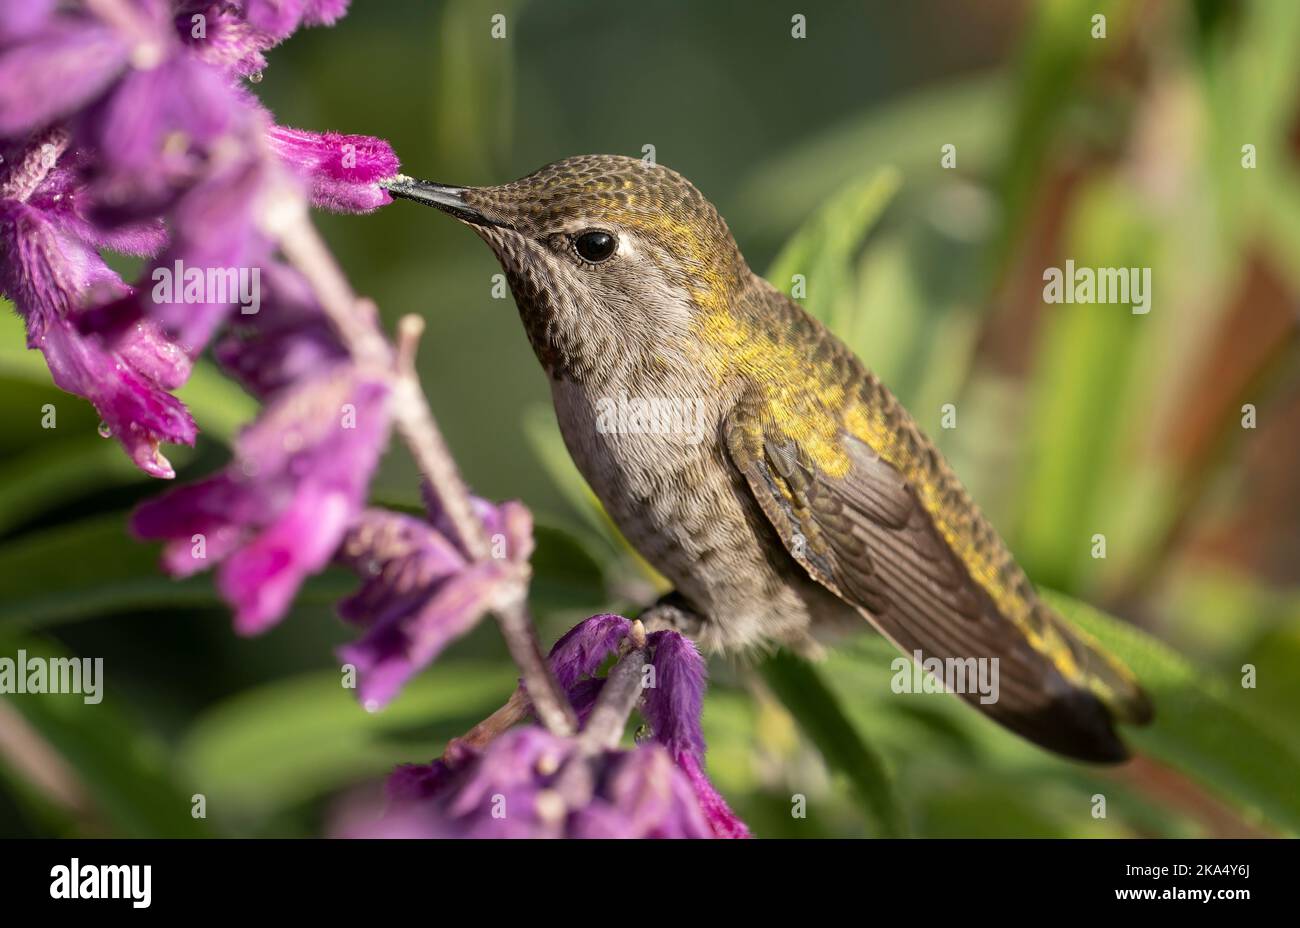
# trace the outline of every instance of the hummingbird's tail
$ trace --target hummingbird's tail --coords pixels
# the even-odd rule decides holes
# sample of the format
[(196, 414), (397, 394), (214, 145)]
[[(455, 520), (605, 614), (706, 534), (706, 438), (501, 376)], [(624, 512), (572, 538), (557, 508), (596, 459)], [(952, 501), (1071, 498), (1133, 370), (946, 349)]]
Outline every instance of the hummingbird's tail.
[(1068, 623), (1053, 609), (1039, 600), (1033, 607), (1034, 623), (1051, 629), (1054, 637), (1066, 646), (1051, 655), (1058, 669), (1068, 682), (1089, 692), (1101, 702), (1115, 720), (1137, 725), (1146, 725), (1154, 719), (1154, 708), (1149, 697), (1129, 670), (1089, 635)]

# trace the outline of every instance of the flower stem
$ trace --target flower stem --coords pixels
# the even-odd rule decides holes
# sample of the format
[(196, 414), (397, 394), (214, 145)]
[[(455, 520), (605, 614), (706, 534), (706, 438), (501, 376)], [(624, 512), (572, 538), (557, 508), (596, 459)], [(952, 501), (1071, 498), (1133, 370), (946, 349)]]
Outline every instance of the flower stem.
[(449, 742), (444, 757), (451, 753), (454, 745), (458, 744), (478, 749), (489, 743), (499, 735), (528, 717), (531, 709), (531, 704), (525, 688), (521, 686), (516, 688), (507, 702), (488, 717), (477, 724), (464, 735)]
[[(592, 753), (615, 748), (621, 739), (631, 713), (641, 698), (643, 686), (643, 668), (647, 665), (648, 657), (644, 644), (644, 630), (639, 636), (641, 646), (633, 646), (615, 665), (609, 672), (596, 704), (580, 737), (584, 749)], [(634, 643), (639, 637), (634, 634)]]
[(467, 492), (439, 428), (424, 397), (415, 367), (415, 350), (424, 328), (423, 318), (409, 313), (398, 322), (398, 378), (394, 415), (398, 429), (416, 459), (422, 473), (444, 508), (461, 548), (471, 560), (480, 561), (491, 556), (490, 543), (482, 524), (474, 515)]
[[(475, 562), (491, 557), (490, 541), (481, 521), (474, 515), (470, 497), (426, 399), (415, 370), (415, 349), (424, 324), (418, 316), (408, 315), (401, 321), (396, 352), (381, 333), (374, 304), (358, 298), (311, 221), (304, 202), (288, 185), (271, 192), (262, 211), (262, 226), (278, 243), (284, 255), (310, 283), (322, 308), (358, 365), (382, 370), (395, 383), (392, 411), (396, 427), (452, 525), (463, 551)], [(519, 668), (539, 721), (555, 734), (572, 735), (577, 727), (576, 716), (558, 686), (543, 655), (526, 604), (526, 586), (521, 584), (518, 590), (494, 607), (494, 613), (510, 653)]]

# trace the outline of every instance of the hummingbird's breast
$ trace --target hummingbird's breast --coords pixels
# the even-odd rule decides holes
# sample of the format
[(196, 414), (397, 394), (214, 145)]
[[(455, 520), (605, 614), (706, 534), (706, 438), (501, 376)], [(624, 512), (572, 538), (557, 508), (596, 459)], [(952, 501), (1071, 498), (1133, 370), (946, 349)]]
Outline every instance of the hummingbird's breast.
[(639, 553), (674, 585), (704, 621), (698, 642), (708, 650), (739, 651), (772, 641), (806, 647), (811, 626), (861, 621), (847, 616), (845, 604), (811, 581), (789, 556), (729, 459), (721, 437), (721, 423), (735, 399), (715, 386), (686, 377), (646, 383), (621, 382), (595, 388), (565, 380), (552, 381), (553, 397), (560, 429), (573, 460), (617, 526)]

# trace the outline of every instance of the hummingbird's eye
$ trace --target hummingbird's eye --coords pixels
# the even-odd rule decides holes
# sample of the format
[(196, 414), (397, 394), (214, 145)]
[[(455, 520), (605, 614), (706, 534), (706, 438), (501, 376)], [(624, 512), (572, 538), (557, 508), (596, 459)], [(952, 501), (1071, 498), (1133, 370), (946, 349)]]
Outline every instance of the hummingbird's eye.
[(599, 263), (609, 258), (617, 248), (617, 241), (613, 235), (607, 232), (599, 230), (588, 230), (577, 236), (574, 241), (574, 249), (582, 259), (591, 263)]

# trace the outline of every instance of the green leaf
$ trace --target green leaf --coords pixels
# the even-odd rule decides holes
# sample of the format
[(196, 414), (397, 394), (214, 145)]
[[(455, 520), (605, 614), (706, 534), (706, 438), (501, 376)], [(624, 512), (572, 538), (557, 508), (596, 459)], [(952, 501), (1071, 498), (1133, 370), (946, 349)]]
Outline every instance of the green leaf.
[[(133, 609), (220, 605), (211, 578), (202, 575), (175, 581), (162, 573), (158, 560), (158, 545), (139, 542), (127, 532), (128, 513), (116, 512), (27, 534), (0, 546), (0, 586), (6, 593), (0, 604), (0, 630), (26, 629)], [(345, 594), (351, 582), (342, 576), (324, 575), (311, 579), (297, 599), (298, 604), (331, 601)]]
[(537, 520), (533, 526), (537, 547), (530, 561), (534, 576), (530, 586), (530, 599), (539, 610), (550, 611), (589, 609), (605, 600), (604, 575), (601, 566), (580, 541), (567, 531)]
[(838, 701), (816, 668), (802, 659), (783, 651), (767, 659), (759, 666), (764, 679), (789, 710), (831, 769), (848, 779), (863, 809), (877, 824), (881, 835), (891, 837), (904, 835), (906, 828), (890, 775), (882, 759), (845, 714)]
[(102, 614), (118, 609), (157, 606), (175, 606), (215, 602), (210, 580), (199, 577), (174, 582), (160, 573), (156, 546), (144, 545), (129, 536), (126, 527), (128, 514), (117, 512), (26, 534), (0, 547), (0, 582), (7, 593), (0, 605), (0, 629), (26, 628)]
[(54, 506), (67, 503), (105, 487), (131, 484), (149, 479), (134, 466), (116, 443), (93, 437), (55, 441), (44, 447), (25, 453), (0, 468), (0, 534)]
[[(447, 163), (449, 172), (468, 172), (503, 159), (510, 150), (515, 96), (515, 42), (495, 41), (480, 5), (470, 0), (454, 0), (443, 7), (431, 57), (434, 72), (428, 88), (436, 109), (432, 124), (440, 160)], [(523, 2), (500, 2), (493, 11), (504, 16), (513, 31)]]
[(1266, 707), (1251, 705), (1252, 691), (1243, 689), (1238, 696), (1224, 682), (1195, 667), (1159, 641), (1128, 625), (1067, 597), (1044, 591), (1044, 597), (1069, 620), (1078, 625), (1126, 662), (1155, 701), (1156, 719), (1149, 728), (1127, 730), (1129, 739), (1152, 756), (1184, 772), (1237, 807), (1256, 822), (1295, 833), (1300, 832), (1300, 795), (1294, 787), (1300, 772), (1300, 753), (1295, 742), (1269, 724)]
[(802, 275), (806, 280), (807, 296), (802, 302), (809, 312), (839, 332), (854, 310), (854, 258), (863, 241), (899, 188), (902, 176), (895, 168), (887, 167), (876, 171), (869, 177), (853, 182), (819, 209), (790, 239), (772, 264), (767, 277), (780, 290), (789, 293), (794, 274)]
[[(1150, 428), (1150, 382), (1145, 373), (1161, 343), (1151, 339), (1158, 326), (1185, 324), (1173, 313), (1132, 314), (1129, 307), (1074, 303), (1051, 306), (1042, 323), (1028, 394), (1031, 402), (1018, 504), (1021, 513), (1012, 545), (1026, 571), (1039, 582), (1075, 595), (1092, 587), (1101, 571), (1111, 566), (1103, 559), (1089, 556), (1093, 533), (1103, 533), (1117, 564), (1140, 561), (1148, 526), (1168, 515), (1167, 479), (1152, 481), (1153, 470), (1134, 458), (1131, 449)], [(1080, 195), (1068, 241), (1080, 267), (1143, 267), (1148, 261), (1153, 239), (1150, 224), (1122, 186), (1101, 181)], [(1120, 497), (1126, 502), (1117, 512), (1111, 502)]]
[(195, 721), (180, 749), (182, 763), (209, 798), (215, 815), (224, 810), (234, 820), (258, 817), (360, 780), (381, 776), (401, 762), (426, 762), (437, 755), (446, 739), (461, 734), (505, 702), (515, 686), (516, 671), (506, 664), (449, 661), (439, 663), (409, 682), (395, 702), (377, 713), (367, 713), (356, 701), (354, 691), (342, 687), (339, 671), (305, 675), (256, 688), (218, 704)]
[[(210, 833), (206, 822), (191, 817), (191, 790), (181, 786), (166, 746), (124, 712), (113, 696), (111, 673), (100, 679), (102, 702), (87, 705), (82, 694), (29, 694), (6, 696), (6, 704), (15, 708), (43, 741), (65, 760), (73, 782), (89, 801), (89, 809), (76, 811), (70, 818), (83, 830), (108, 825), (112, 834), (134, 837), (177, 837), (200, 836)], [(0, 653), (14, 658), (21, 648), (30, 658), (66, 657), (55, 645), (38, 639), (0, 638)], [(21, 775), (11, 768), (9, 776)]]
[[(1234, 11), (1220, 5), (1199, 5), (1201, 35), (1198, 50), (1203, 63), (1200, 102), (1207, 110), (1205, 121), (1208, 137), (1197, 149), (1206, 157), (1206, 170), (1218, 190), (1216, 220), (1225, 253), (1236, 247), (1262, 248), (1272, 253), (1278, 271), (1290, 277), (1292, 288), (1300, 287), (1300, 184), (1292, 159), (1269, 157), (1268, 152), (1286, 151), (1294, 128), (1295, 74), (1293, 63), (1300, 54), (1300, 6), (1289, 0), (1260, 0)], [(1242, 169), (1243, 143), (1256, 147), (1256, 168)]]
[(228, 379), (211, 363), (201, 359), (194, 367), (190, 379), (175, 393), (189, 408), (202, 434), (217, 438), (229, 445), (240, 429), (257, 415), (258, 403), (233, 381)]
[(1013, 86), (1004, 76), (970, 73), (959, 82), (923, 89), (869, 108), (779, 152), (756, 167), (743, 184), (737, 197), (732, 227), (749, 235), (766, 234), (777, 239), (809, 215), (810, 209), (834, 196), (837, 189), (852, 181), (865, 163), (898, 165), (912, 182), (924, 186), (946, 172), (940, 165), (940, 144), (953, 144), (958, 152), (958, 165), (963, 173), (977, 171), (994, 156)]
[[(175, 393), (189, 407), (201, 432), (229, 443), (240, 426), (253, 418), (258, 404), (234, 382), (223, 376), (212, 362), (202, 359), (195, 364), (189, 381)], [(0, 376), (42, 386), (53, 386), (50, 374), (41, 352), (25, 348), (25, 335), (21, 321), (13, 312), (0, 312)]]
[[(1134, 18), (1132, 5), (1105, 0), (1064, 0), (1033, 6), (1014, 81), (1017, 97), (1004, 138), (1004, 155), (1000, 171), (1002, 227), (990, 255), (992, 273), (1000, 271), (1010, 255), (1038, 190), (1051, 146), (1063, 124), (1078, 109), (1078, 83), (1090, 67), (1113, 46), (1123, 42)], [(1102, 14), (1107, 20), (1107, 40), (1092, 39), (1092, 16)]]

